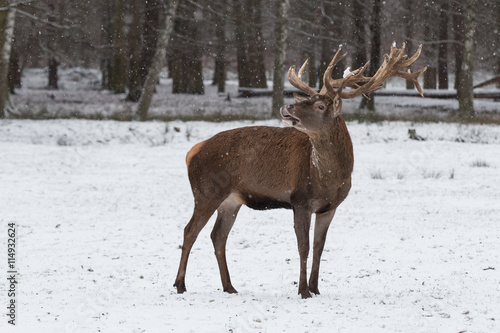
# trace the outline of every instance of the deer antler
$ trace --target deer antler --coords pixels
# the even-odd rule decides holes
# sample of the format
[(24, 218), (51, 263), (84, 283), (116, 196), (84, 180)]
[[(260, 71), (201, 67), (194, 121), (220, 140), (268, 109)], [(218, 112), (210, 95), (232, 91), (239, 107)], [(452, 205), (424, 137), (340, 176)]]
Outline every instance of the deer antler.
[[(350, 99), (358, 96), (372, 93), (382, 88), (385, 81), (391, 77), (400, 77), (413, 82), (423, 98), (423, 92), (417, 78), (428, 68), (426, 66), (413, 74), (409, 69), (406, 71), (401, 71), (415, 62), (421, 53), (422, 46), (421, 44), (415, 54), (410, 59), (404, 52), (405, 44), (399, 49), (395, 47), (395, 43), (392, 44), (389, 55), (385, 55), (383, 63), (372, 77), (365, 76), (364, 73), (369, 64), (369, 60), (364, 66), (354, 70), (341, 79), (332, 79), (332, 71), (335, 65), (346, 56), (346, 53), (340, 56), (341, 46), (339, 48), (326, 70), (323, 77), (323, 86), (319, 94), (333, 96), (340, 94), (340, 97), (344, 99)], [(306, 66), (308, 60), (306, 60), (300, 69), (298, 75), (295, 72), (295, 66), (291, 66), (288, 72), (288, 78), (290, 83), (299, 90), (311, 96), (318, 94), (318, 92), (303, 82), (301, 78)], [(353, 89), (349, 91), (341, 91), (345, 87), (349, 87)]]
[[(408, 55), (404, 54), (405, 43), (403, 43), (402, 48), (399, 49), (392, 45), (389, 55), (385, 55), (383, 63), (372, 77), (367, 77), (363, 76), (363, 73), (366, 68), (366, 64), (361, 68), (352, 72), (343, 79), (340, 80), (340, 87), (337, 91), (343, 99), (348, 99), (374, 92), (382, 88), (385, 81), (391, 77), (401, 77), (413, 82), (423, 98), (423, 92), (418, 81), (418, 76), (422, 74), (427, 68), (427, 66), (414, 73), (409, 70), (406, 72), (400, 70), (411, 65), (417, 60), (421, 52), (422, 44), (412, 57), (408, 59)], [(348, 91), (341, 91), (342, 86), (354, 86), (355, 89)], [(365, 81), (366, 83), (360, 86), (357, 84)]]

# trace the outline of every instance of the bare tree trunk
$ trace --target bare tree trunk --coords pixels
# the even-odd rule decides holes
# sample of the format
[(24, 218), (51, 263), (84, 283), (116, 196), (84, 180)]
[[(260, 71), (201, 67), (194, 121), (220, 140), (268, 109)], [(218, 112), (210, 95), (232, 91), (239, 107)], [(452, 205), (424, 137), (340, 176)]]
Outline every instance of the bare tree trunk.
[[(57, 28), (53, 26), (49, 26), (47, 29), (49, 39), (47, 44), (48, 56), (48, 89), (54, 90), (58, 90), (58, 71), (59, 61), (57, 53), (59, 48), (59, 32)], [(48, 21), (52, 23), (58, 23), (61, 16), (61, 11), (64, 9), (60, 7), (63, 5), (54, 1), (49, 1), (48, 6), (50, 11)]]
[(201, 59), (202, 57), (199, 38), (199, 21), (203, 15), (193, 2), (186, 2), (179, 7), (178, 14), (175, 20), (173, 31), (174, 37), (172, 40), (172, 65), (171, 70), (173, 83), (172, 88), (172, 93), (204, 94), (204, 90)]
[[(112, 1), (106, 1), (103, 5), (102, 15), (101, 20), (101, 39), (103, 43), (110, 46), (113, 44), (112, 23)], [(101, 85), (103, 89), (111, 89), (111, 67), (112, 52), (109, 50), (105, 50), (102, 57), (100, 62), (101, 76)]]
[(220, 12), (218, 11), (219, 16), (216, 24), (215, 31), (217, 45), (216, 46), (215, 66), (214, 77), (214, 84), (216, 84), (218, 88), (218, 93), (225, 93), (226, 69), (226, 33), (225, 33), (227, 17), (226, 0), (221, 0)]
[(353, 43), (355, 48), (355, 50), (352, 61), (352, 68), (355, 69), (362, 67), (367, 61), (366, 44), (366, 36), (364, 14), (365, 16), (365, 10), (364, 6), (361, 2), (361, 0), (353, 0), (352, 9), (353, 7), (352, 18), (353, 16), (354, 35), (354, 39)]
[(448, 29), (448, 17), (449, 5), (448, 0), (441, 0), (439, 24), (439, 38), (438, 63), (438, 77), (439, 89), (448, 89)]
[[(381, 0), (373, 0), (372, 19), (370, 26), (371, 38), (370, 65), (368, 75), (373, 76), (376, 72), (380, 65), (381, 41)], [(374, 94), (370, 94), (368, 98), (364, 96), (363, 97), (360, 104), (360, 110), (365, 108), (372, 112), (375, 112)]]
[(430, 0), (426, 0), (424, 3), (424, 15), (426, 18), (426, 22), (424, 25), (424, 40), (427, 45), (424, 49), (424, 54), (427, 61), (429, 62), (427, 70), (424, 72), (423, 83), (423, 89), (437, 89), (437, 70), (435, 62), (436, 57), (434, 44), (436, 41), (435, 30), (431, 23), (434, 19), (434, 11), (431, 7), (431, 3)]
[[(496, 35), (496, 46), (497, 44), (496, 51), (496, 75), (500, 77), (500, 34), (498, 33), (494, 35)], [(500, 26), (500, 7), (498, 4), (496, 7), (496, 14), (495, 21), (497, 26)], [(496, 85), (497, 88), (500, 88), (500, 80)]]
[(13, 8), (9, 8), (10, 1), (0, 0), (0, 8), (7, 8), (6, 10), (0, 11), (0, 84), (0, 119), (5, 118), (6, 111), (11, 111), (13, 107), (10, 101), (8, 76), (10, 56), (11, 54), (12, 42), (14, 30), (15, 18), (15, 11)]
[(309, 60), (307, 66), (308, 83), (310, 87), (316, 87), (318, 83), (318, 80), (316, 64), (316, 60), (315, 45), (316, 41), (315, 39), (311, 39), (310, 44), (310, 50), (308, 54), (307, 55), (306, 59), (308, 58)]
[(264, 39), (262, 35), (262, 15), (261, 13), (262, 9), (261, 0), (250, 0), (251, 17), (252, 21), (249, 26), (249, 35), (248, 60), (248, 66), (250, 83), (250, 87), (255, 88), (267, 88), (267, 84), (266, 77), (264, 59)]
[(140, 2), (134, 2), (131, 4), (132, 22), (129, 33), (129, 72), (127, 85), (128, 87), (128, 93), (126, 99), (127, 101), (136, 102), (139, 100), (143, 83), (141, 79), (142, 53), (142, 40), (143, 23), (145, 18), (142, 14), (144, 13), (144, 8), (140, 4)]
[[(323, 88), (323, 76), (332, 58), (332, 54), (338, 49), (338, 43), (336, 46), (335, 39), (340, 38), (340, 34), (336, 30), (337, 27), (342, 25), (334, 26), (332, 23), (332, 18), (336, 10), (339, 10), (338, 5), (331, 2), (322, 2), (323, 9), (321, 19), (321, 37), (322, 35), (321, 44), (320, 57), (318, 74), (319, 80), (319, 88)], [(335, 78), (339, 71), (343, 71), (343, 67), (345, 66), (345, 59), (342, 59), (335, 67), (332, 74)]]
[(150, 68), (138, 103), (137, 112), (139, 115), (141, 121), (145, 121), (147, 118), (147, 114), (150, 106), (156, 83), (158, 82), (159, 75), (163, 61), (166, 55), (166, 49), (170, 36), (172, 32), (175, 15), (179, 2), (179, 0), (169, 0), (168, 6), (166, 7), (164, 21), (160, 30), (156, 51)]
[[(410, 55), (413, 53), (413, 41), (414, 19), (414, 15), (413, 0), (405, 0), (405, 23), (406, 45), (406, 53)], [(413, 90), (415, 87), (414, 83), (409, 80), (406, 80), (406, 89)]]
[(139, 70), (140, 75), (139, 78), (141, 87), (143, 86), (156, 51), (158, 36), (158, 32), (160, 29), (160, 13), (163, 9), (165, 5), (161, 0), (148, 0), (145, 6), (146, 6), (145, 21), (143, 25), (143, 32), (142, 37), (144, 41), (142, 50), (141, 63)]
[(455, 63), (455, 77), (454, 88), (458, 90), (459, 88), (459, 81), (460, 73), (462, 65), (463, 58), (464, 38), (464, 9), (463, 5), (462, 0), (454, 0), (453, 4), (453, 8), (455, 9), (453, 17), (454, 37), (453, 35), (454, 41)]
[(58, 88), (58, 68), (59, 62), (57, 58), (54, 54), (53, 54), (49, 56), (48, 65), (48, 89), (53, 90), (57, 90)]
[[(302, 77), (303, 81), (308, 82), (309, 87), (316, 87), (318, 82), (317, 77), (316, 47), (318, 39), (317, 36), (321, 36), (321, 29), (320, 25), (321, 19), (316, 13), (302, 7), (302, 5), (296, 4), (295, 8), (290, 3), (289, 17), (295, 17), (299, 13), (301, 19), (299, 22), (295, 22), (294, 29), (298, 29), (302, 33), (292, 36), (295, 38), (294, 43), (300, 53), (300, 60), (303, 61), (308, 58), (307, 66)], [(279, 4), (279, 0), (275, 2)]]
[(232, 3), (234, 14), (233, 14), (235, 30), (236, 58), (237, 56), (237, 69), (238, 73), (239, 87), (250, 87), (250, 83), (248, 65), (248, 60), (246, 48), (247, 48), (248, 30), (248, 26), (247, 17), (242, 13), (247, 11), (243, 8), (246, 1), (241, 4), (241, 0), (233, 0)]
[(474, 51), (475, 25), (475, 0), (467, 0), (465, 9), (464, 36), (463, 59), (459, 79), (459, 83), (457, 93), (459, 104), (459, 113), (461, 117), (465, 119), (469, 118), (473, 118), (475, 114), (473, 102), (474, 97), (473, 94), (473, 73)]
[(290, 9), (290, 0), (279, 0), (279, 6), (275, 29), (276, 37), (275, 56), (274, 67), (273, 84), (272, 107), (272, 114), (279, 119), (280, 116), (280, 108), (284, 103), (284, 85), (285, 65), (287, 45), (288, 27), (288, 17)]
[(15, 89), (20, 88), (21, 88), (22, 84), (21, 77), (22, 70), (20, 65), (20, 61), (18, 52), (14, 46), (11, 51), (11, 55), (9, 65), (9, 74), (8, 72), (9, 85), (10, 93), (13, 94), (15, 93)]
[(126, 30), (125, 18), (126, 8), (126, 0), (116, 0), (116, 4), (114, 12), (113, 25), (113, 44), (114, 50), (111, 65), (110, 89), (115, 93), (124, 93), (126, 88), (128, 65), (128, 61), (126, 51), (126, 43), (127, 45), (125, 29)]

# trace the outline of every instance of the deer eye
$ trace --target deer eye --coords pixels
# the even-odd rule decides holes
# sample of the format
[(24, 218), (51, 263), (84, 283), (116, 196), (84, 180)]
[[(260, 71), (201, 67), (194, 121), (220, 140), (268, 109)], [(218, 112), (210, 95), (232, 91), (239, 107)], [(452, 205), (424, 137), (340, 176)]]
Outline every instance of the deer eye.
[(325, 108), (325, 106), (324, 105), (320, 105), (317, 107), (321, 110), (324, 110)]

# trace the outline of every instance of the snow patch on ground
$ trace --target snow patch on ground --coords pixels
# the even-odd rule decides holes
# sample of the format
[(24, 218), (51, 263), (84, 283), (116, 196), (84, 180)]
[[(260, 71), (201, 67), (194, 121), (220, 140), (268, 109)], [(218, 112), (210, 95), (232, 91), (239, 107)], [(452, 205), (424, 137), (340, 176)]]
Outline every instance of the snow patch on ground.
[[(225, 129), (254, 124), (249, 122), (214, 123), (198, 122), (147, 123), (69, 120), (33, 121), (2, 120), (0, 124), (0, 199), (3, 208), (0, 244), (6, 244), (6, 224), (13, 221), (18, 225), (19, 265), (19, 325), (14, 332), (165, 332), (460, 332), (499, 332), (500, 252), (500, 179), (499, 128), (494, 126), (442, 124), (418, 124), (413, 127), (426, 141), (408, 140), (408, 123), (348, 124), (354, 144), (355, 162), (352, 191), (338, 210), (328, 234), (320, 272), (320, 296), (302, 301), (297, 294), (299, 264), (291, 212), (286, 210), (258, 212), (243, 207), (228, 240), (228, 264), (238, 295), (227, 295), (221, 291), (218, 269), (209, 235), (214, 222), (213, 218), (200, 235), (192, 251), (187, 274), (187, 293), (178, 296), (172, 286), (176, 275), (183, 229), (190, 217), (193, 201), (185, 169), (185, 154), (193, 144)], [(0, 330), (5, 333), (9, 328), (4, 317), (0, 322)], [(280, 126), (276, 120), (254, 123)], [(7, 262), (4, 248), (0, 253), (0, 262)], [(6, 305), (6, 292), (1, 292), (0, 303)]]

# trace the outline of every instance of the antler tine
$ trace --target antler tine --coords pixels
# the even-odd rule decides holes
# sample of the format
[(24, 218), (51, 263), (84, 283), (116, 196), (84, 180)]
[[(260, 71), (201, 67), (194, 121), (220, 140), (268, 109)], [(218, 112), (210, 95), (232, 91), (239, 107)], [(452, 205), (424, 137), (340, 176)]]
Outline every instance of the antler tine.
[(418, 81), (418, 77), (424, 72), (426, 71), (427, 67), (426, 65), (425, 67), (414, 73), (411, 73), (410, 69), (408, 69), (408, 72), (405, 72), (399, 71), (395, 76), (403, 78), (412, 82), (415, 84), (416, 88), (422, 97), (424, 97), (422, 89)]
[(292, 66), (289, 68), (287, 76), (290, 83), (296, 88), (310, 96), (316, 95), (317, 91), (310, 87), (306, 84), (303, 82), (301, 78), (307, 64), (308, 60), (306, 60), (299, 70), (299, 75), (298, 77), (295, 71), (295, 66)]
[(304, 72), (307, 64), (309, 60), (309, 58), (305, 60), (305, 61), (299, 70), (298, 74), (298, 78), (301, 79)]
[(336, 53), (332, 59), (329, 65), (329, 67), (331, 66), (332, 68), (347, 55), (347, 52), (342, 55), (340, 55), (340, 52), (342, 48), (342, 45), (340, 45)]
[(334, 84), (333, 86), (334, 81), (332, 77), (331, 77), (333, 69), (337, 63), (343, 59), (347, 54), (347, 52), (340, 56), (341, 48), (342, 50), (342, 45), (340, 45), (337, 51), (325, 71), (323, 78), (323, 86), (320, 92), (320, 94), (326, 94), (327, 92), (331, 94), (331, 98), (335, 95), (335, 91), (333, 89)]
[(323, 78), (323, 86), (320, 92), (320, 94), (324, 94), (323, 95), (327, 93), (333, 98), (336, 94), (335, 90), (334, 90), (330, 80), (331, 78), (332, 71), (334, 66), (332, 65), (333, 59), (332, 61), (325, 71)]
[(406, 67), (411, 65), (412, 64), (417, 60), (421, 53), (422, 48), (422, 44), (420, 44), (419, 47), (415, 53), (411, 58), (407, 59), (405, 63)]

